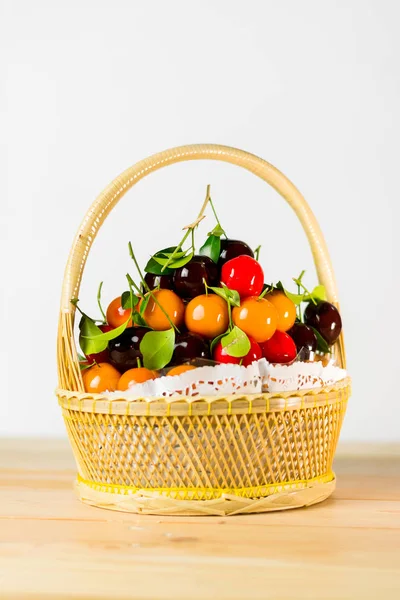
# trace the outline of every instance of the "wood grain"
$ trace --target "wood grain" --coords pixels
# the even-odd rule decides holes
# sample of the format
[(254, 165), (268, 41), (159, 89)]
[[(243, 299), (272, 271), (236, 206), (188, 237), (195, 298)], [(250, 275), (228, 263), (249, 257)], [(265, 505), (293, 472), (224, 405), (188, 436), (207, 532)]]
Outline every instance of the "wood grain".
[(212, 517), (149, 517), (107, 511), (88, 507), (77, 501), (71, 489), (75, 471), (71, 453), (65, 441), (0, 440), (0, 599), (114, 599), (259, 599), (263, 598), (290, 599), (354, 599), (398, 599), (400, 595), (400, 463), (398, 447), (365, 448), (361, 456), (357, 449), (338, 458), (335, 465), (339, 485), (332, 499), (308, 509), (224, 518)]

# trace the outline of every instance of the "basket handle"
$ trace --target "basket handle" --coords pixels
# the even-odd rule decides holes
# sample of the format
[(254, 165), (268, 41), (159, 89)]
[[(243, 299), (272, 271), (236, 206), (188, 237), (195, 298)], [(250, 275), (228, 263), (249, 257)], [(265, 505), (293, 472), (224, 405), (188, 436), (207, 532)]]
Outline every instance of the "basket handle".
[[(73, 331), (75, 308), (70, 302), (71, 298), (78, 297), (83, 272), (89, 251), (99, 229), (110, 212), (127, 191), (148, 174), (161, 168), (179, 162), (203, 159), (224, 161), (244, 168), (261, 178), (274, 188), (292, 207), (301, 223), (309, 241), (319, 281), (326, 289), (328, 300), (338, 307), (338, 297), (334, 273), (325, 241), (317, 221), (307, 203), (299, 191), (282, 173), (269, 163), (256, 156), (241, 150), (221, 145), (199, 144), (178, 147), (158, 153), (133, 165), (116, 178), (98, 197), (90, 207), (74, 239), (67, 263), (63, 282), (58, 339), (58, 362), (59, 384), (62, 389), (84, 391), (78, 363)], [(346, 363), (343, 336), (341, 335), (337, 344), (339, 364), (344, 368)]]

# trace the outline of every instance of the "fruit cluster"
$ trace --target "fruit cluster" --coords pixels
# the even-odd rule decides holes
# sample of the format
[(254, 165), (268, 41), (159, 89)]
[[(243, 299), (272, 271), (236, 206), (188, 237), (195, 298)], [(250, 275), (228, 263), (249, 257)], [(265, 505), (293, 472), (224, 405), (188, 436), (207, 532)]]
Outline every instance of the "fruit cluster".
[[(339, 337), (341, 330), (341, 318), (335, 306), (326, 301), (324, 286), (318, 286), (310, 293), (302, 282), (304, 271), (296, 280), (297, 294), (286, 291), (280, 282), (275, 285), (266, 285), (263, 270), (258, 260), (259, 247), (255, 252), (245, 242), (228, 238), (217, 217), (217, 224), (199, 251), (195, 252), (194, 233), (209, 203), (216, 217), (208, 187), (206, 200), (196, 221), (186, 229), (185, 235), (179, 244), (159, 251), (150, 258), (142, 273), (129, 243), (129, 249), (140, 279), (138, 286), (128, 273), (127, 278), (129, 289), (112, 301), (104, 314), (101, 305), (101, 283), (97, 299), (104, 319), (98, 324), (79, 309), (77, 298), (71, 300), (82, 314), (80, 325), (80, 345), (85, 355), (82, 359), (83, 380), (86, 391), (97, 392), (129, 389), (132, 385), (153, 379), (161, 374), (177, 375), (200, 364), (231, 363), (246, 366), (263, 357), (273, 363), (290, 363), (296, 360), (310, 360), (315, 353), (326, 354)], [(191, 233), (192, 245), (184, 251), (184, 244)]]

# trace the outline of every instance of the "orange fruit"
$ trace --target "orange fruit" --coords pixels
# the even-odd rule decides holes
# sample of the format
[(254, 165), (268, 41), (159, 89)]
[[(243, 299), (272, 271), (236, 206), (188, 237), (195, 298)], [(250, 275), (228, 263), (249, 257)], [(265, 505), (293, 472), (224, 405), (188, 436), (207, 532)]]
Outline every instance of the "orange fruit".
[(244, 299), (241, 303), (240, 307), (234, 307), (232, 311), (232, 317), (234, 324), (241, 329), (258, 343), (266, 341), (272, 337), (276, 330), (278, 319), (278, 314), (274, 306), (269, 301), (264, 298), (260, 298), (253, 296)]
[(156, 291), (153, 291), (143, 314), (143, 316), (148, 326), (157, 331), (163, 331), (171, 328), (171, 324), (161, 308), (160, 305), (168, 315), (173, 324), (178, 327), (183, 323), (185, 310), (183, 302), (177, 294), (171, 290), (165, 289), (161, 289)]
[(120, 378), (117, 387), (118, 390), (125, 391), (129, 389), (132, 386), (138, 383), (142, 383), (146, 381), (154, 379), (158, 377), (158, 372), (148, 369), (144, 367), (139, 367), (130, 369), (123, 374)]
[(167, 376), (174, 376), (179, 375), (185, 372), (196, 369), (196, 367), (192, 365), (181, 365), (174, 367), (168, 371)]
[[(121, 295), (112, 301), (108, 307), (106, 313), (107, 322), (112, 328), (116, 328), (120, 326), (127, 321), (132, 312), (131, 309), (126, 309), (122, 308), (121, 301)], [(127, 326), (132, 326), (132, 321), (130, 320)]]
[(219, 296), (212, 294), (207, 295), (205, 294), (193, 298), (186, 307), (185, 317), (185, 321), (188, 331), (199, 334), (207, 338), (212, 339), (226, 331), (229, 323), (229, 316), (227, 302)]
[(295, 321), (296, 317), (296, 307), (294, 303), (286, 296), (284, 292), (277, 290), (268, 294), (266, 298), (269, 302), (273, 304), (277, 311), (278, 316), (277, 327), (277, 331), (285, 332), (289, 330), (293, 325)]
[(93, 393), (100, 393), (106, 391), (115, 391), (117, 388), (118, 382), (121, 376), (119, 372), (111, 365), (107, 363), (101, 363), (83, 371), (82, 375), (85, 391)]

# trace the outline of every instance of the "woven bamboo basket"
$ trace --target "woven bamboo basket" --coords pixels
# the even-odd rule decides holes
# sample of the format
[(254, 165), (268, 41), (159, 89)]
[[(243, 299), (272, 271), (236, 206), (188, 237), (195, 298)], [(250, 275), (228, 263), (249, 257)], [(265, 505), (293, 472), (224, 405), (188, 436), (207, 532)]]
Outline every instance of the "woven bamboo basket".
[[(226, 146), (203, 144), (179, 147), (159, 153), (132, 166), (115, 179), (94, 202), (88, 211), (74, 240), (67, 264), (63, 284), (57, 347), (59, 384), (57, 395), (77, 465), (76, 491), (81, 500), (95, 506), (134, 513), (187, 515), (191, 514), (224, 515), (280, 510), (310, 505), (326, 499), (336, 487), (332, 464), (350, 391), (349, 378), (324, 389), (220, 398), (206, 397), (193, 401), (183, 398), (173, 402), (158, 398), (137, 401), (108, 400), (101, 395), (85, 393), (79, 366), (74, 334), (75, 308), (69, 300), (79, 295), (79, 288), (88, 253), (101, 225), (122, 196), (142, 178), (163, 167), (182, 161), (203, 159), (224, 161), (245, 168), (275, 188), (294, 210), (304, 229), (311, 247), (319, 281), (326, 289), (328, 300), (338, 307), (337, 289), (328, 251), (318, 223), (300, 192), (284, 175), (269, 163), (249, 153)], [(344, 342), (342, 334), (334, 349), (338, 364), (345, 368)]]

